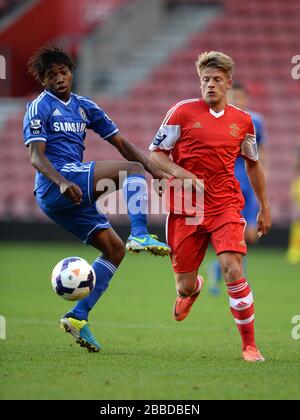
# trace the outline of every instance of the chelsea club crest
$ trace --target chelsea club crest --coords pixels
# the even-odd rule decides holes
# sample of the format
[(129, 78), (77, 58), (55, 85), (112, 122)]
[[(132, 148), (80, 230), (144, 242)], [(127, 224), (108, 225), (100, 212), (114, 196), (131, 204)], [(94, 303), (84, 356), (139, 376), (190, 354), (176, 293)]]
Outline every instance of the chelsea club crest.
[(87, 120), (87, 116), (85, 112), (85, 111), (81, 105), (78, 109), (79, 113), (81, 116), (83, 120)]

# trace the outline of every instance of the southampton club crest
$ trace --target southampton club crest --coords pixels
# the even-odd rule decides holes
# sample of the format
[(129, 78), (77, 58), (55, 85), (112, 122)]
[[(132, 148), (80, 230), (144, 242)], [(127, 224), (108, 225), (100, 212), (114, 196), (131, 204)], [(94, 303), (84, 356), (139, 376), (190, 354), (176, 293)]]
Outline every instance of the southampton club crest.
[(230, 133), (233, 137), (238, 138), (240, 134), (240, 127), (236, 124), (231, 124), (230, 127), (231, 130)]
[(78, 110), (80, 115), (82, 118), (82, 119), (86, 121), (87, 120), (87, 116), (85, 111), (82, 106), (79, 106)]

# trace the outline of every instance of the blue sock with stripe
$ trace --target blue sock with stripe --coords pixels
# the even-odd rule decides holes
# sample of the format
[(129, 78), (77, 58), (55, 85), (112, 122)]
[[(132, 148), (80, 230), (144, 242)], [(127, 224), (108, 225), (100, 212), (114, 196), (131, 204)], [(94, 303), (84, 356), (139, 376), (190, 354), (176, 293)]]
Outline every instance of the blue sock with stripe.
[(108, 261), (103, 258), (99, 257), (94, 262), (92, 265), (96, 275), (96, 284), (94, 289), (90, 295), (84, 299), (78, 302), (76, 306), (67, 314), (65, 316), (73, 317), (80, 320), (88, 320), (88, 315), (91, 310), (97, 302), (108, 287), (111, 280), (117, 269), (112, 263)]
[(138, 174), (128, 175), (123, 184), (123, 190), (124, 198), (127, 203), (128, 213), (131, 223), (131, 234), (134, 236), (140, 236), (148, 234), (147, 223), (148, 201), (148, 188), (145, 176)]

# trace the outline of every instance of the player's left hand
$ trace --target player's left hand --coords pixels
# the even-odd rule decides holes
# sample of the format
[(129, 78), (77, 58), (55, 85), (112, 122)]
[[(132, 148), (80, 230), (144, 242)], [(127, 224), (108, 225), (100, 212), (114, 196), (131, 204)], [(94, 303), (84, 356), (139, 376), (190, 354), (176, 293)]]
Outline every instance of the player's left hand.
[(166, 190), (168, 179), (166, 178), (162, 178), (164, 179), (154, 179), (153, 182), (153, 188), (156, 193), (161, 197), (163, 196), (163, 195)]
[(171, 176), (152, 165), (151, 170), (151, 174), (154, 180), (153, 185), (155, 191), (161, 198), (166, 189), (166, 186), (167, 180), (171, 178)]
[(257, 218), (257, 223), (258, 231), (257, 235), (259, 238), (268, 233), (272, 226), (271, 213), (270, 207), (266, 206), (268, 207), (262, 207), (259, 212)]
[(77, 184), (70, 182), (66, 180), (60, 184), (60, 190), (61, 194), (73, 201), (76, 205), (80, 205), (82, 201), (83, 195), (83, 194), (80, 188)]

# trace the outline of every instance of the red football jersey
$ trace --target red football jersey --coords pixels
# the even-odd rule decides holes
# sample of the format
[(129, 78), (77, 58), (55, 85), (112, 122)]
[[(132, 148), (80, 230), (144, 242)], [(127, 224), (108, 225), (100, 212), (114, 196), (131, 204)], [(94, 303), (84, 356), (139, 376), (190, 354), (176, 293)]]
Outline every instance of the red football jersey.
[(225, 210), (242, 210), (244, 206), (244, 199), (239, 184), (234, 175), (235, 160), (241, 155), (247, 159), (258, 161), (258, 155), (255, 132), (251, 116), (246, 112), (228, 104), (223, 111), (216, 113), (200, 98), (180, 102), (169, 110), (157, 134), (150, 147), (150, 151), (162, 151), (171, 154), (175, 163), (196, 175), (198, 179), (204, 180), (205, 187), (204, 198), (204, 207), (205, 215), (219, 214)]

